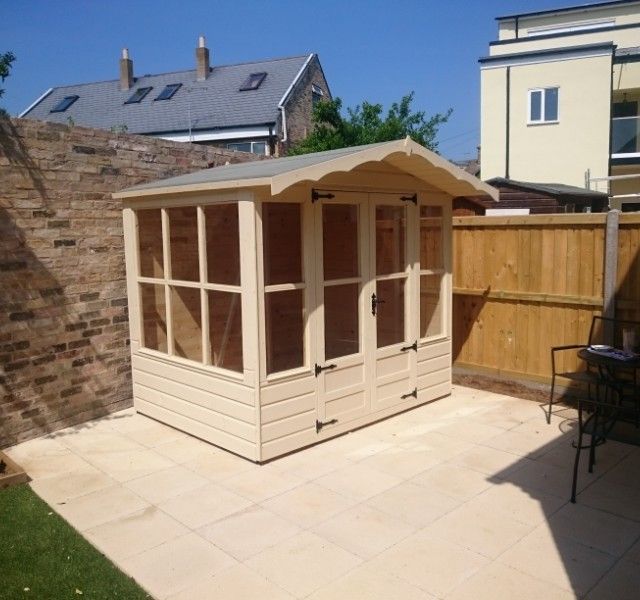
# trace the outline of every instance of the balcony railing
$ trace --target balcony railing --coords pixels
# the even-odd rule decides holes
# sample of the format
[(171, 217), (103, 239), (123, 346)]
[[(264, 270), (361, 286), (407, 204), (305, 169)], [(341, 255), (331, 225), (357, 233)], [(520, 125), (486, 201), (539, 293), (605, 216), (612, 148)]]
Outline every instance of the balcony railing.
[(618, 157), (622, 158), (626, 155), (640, 155), (640, 117), (635, 116), (629, 117), (617, 117), (612, 119), (612, 155), (617, 158)]

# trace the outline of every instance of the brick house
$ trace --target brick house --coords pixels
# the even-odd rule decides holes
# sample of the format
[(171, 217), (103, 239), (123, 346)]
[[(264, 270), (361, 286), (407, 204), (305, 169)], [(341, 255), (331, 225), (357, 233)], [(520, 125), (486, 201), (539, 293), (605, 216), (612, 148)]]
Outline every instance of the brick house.
[(187, 141), (260, 154), (279, 155), (306, 136), (311, 128), (311, 116), (314, 103), (321, 99), (330, 99), (331, 95), (317, 54), (274, 59), (231, 65), (211, 66), (209, 50), (202, 35), (196, 49), (196, 69), (135, 77), (132, 59), (124, 48), (120, 62), (120, 78), (113, 80), (50, 88), (22, 113), (20, 117), (152, 136), (174, 141)]

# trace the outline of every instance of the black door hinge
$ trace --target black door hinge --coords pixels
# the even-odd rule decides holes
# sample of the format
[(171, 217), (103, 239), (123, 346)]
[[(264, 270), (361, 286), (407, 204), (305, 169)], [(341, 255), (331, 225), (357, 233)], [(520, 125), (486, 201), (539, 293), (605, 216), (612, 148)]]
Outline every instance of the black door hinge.
[(410, 392), (401, 396), (401, 399), (406, 399), (410, 397), (413, 397), (417, 399), (417, 388), (415, 388)]
[(403, 201), (407, 201), (411, 202), (415, 205), (417, 205), (417, 193), (412, 194), (414, 195), (408, 196), (402, 196), (399, 198)]
[(316, 190), (317, 189), (312, 189), (311, 198), (313, 203), (320, 199), (332, 199), (336, 196), (335, 195), (331, 193), (321, 193)]
[(417, 339), (414, 343), (408, 346), (401, 347), (401, 351), (404, 351), (413, 350), (417, 352), (418, 349), (417, 344)]
[(330, 364), (325, 366), (321, 366), (316, 363), (314, 368), (315, 376), (318, 377), (321, 372), (325, 370), (331, 370), (336, 368), (338, 366), (335, 364)]
[(385, 303), (385, 301), (378, 298), (374, 292), (371, 297), (371, 311), (374, 316), (377, 314), (377, 305)]
[(334, 424), (338, 422), (338, 420), (334, 418), (328, 421), (322, 422), (318, 420), (316, 420), (316, 432), (319, 433), (324, 426)]

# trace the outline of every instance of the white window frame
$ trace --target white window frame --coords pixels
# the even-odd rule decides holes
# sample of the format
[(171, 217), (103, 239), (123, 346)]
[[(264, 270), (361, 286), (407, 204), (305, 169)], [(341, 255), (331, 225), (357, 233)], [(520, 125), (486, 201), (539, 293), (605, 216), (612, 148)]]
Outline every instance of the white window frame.
[[(253, 153), (259, 156), (264, 156), (268, 154), (268, 144), (267, 140), (260, 140), (256, 141), (247, 141), (243, 142), (239, 141), (235, 142), (228, 142), (226, 146), (228, 150), (241, 151), (233, 147), (238, 145), (245, 144), (249, 144), (251, 149), (250, 148), (249, 153)], [(265, 152), (261, 154), (254, 151), (254, 144), (265, 144)]]
[[(560, 86), (556, 85), (551, 86), (539, 87), (528, 89), (527, 96), (527, 125), (535, 125), (556, 124), (560, 122)], [(555, 89), (558, 90), (557, 95), (558, 100), (557, 113), (557, 118), (554, 120), (545, 120), (546, 106), (546, 91), (551, 89)], [(532, 101), (531, 103), (532, 95), (537, 92), (541, 92), (541, 118), (538, 120), (532, 120), (531, 113)]]

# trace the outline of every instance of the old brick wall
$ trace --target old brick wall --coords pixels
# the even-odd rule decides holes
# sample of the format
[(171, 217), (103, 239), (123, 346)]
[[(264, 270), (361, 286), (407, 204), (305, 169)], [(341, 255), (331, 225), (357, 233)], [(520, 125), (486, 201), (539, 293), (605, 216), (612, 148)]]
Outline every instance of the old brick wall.
[(135, 184), (230, 162), (254, 160), (259, 157), (215, 148), (21, 119), (0, 119), (0, 448), (131, 405), (129, 341), (121, 212), (120, 202), (110, 198), (113, 192)]
[(311, 61), (305, 73), (292, 92), (290, 97), (286, 104), (286, 114), (288, 137), (288, 142), (280, 145), (280, 154), (284, 154), (288, 148), (305, 138), (311, 132), (313, 107), (312, 100), (312, 84), (317, 86), (324, 91), (324, 99), (331, 99), (330, 91), (317, 55)]

